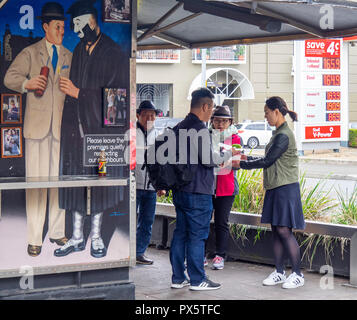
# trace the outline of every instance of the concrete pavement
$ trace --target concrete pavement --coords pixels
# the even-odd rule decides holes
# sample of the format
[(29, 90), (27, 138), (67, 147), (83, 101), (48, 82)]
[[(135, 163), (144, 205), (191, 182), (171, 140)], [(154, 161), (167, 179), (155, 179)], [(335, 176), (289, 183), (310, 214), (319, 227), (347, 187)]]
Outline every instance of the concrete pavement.
[(348, 278), (334, 277), (310, 272), (303, 270), (305, 278), (305, 286), (295, 289), (282, 289), (281, 286), (268, 287), (262, 286), (261, 282), (273, 269), (273, 267), (259, 264), (249, 263), (238, 261), (226, 262), (224, 270), (210, 270), (211, 261), (206, 270), (207, 275), (214, 281), (222, 284), (222, 288), (218, 290), (199, 292), (190, 291), (188, 287), (181, 289), (171, 289), (171, 266), (169, 260), (169, 250), (161, 250), (151, 247), (146, 252), (147, 256), (151, 258), (155, 261), (153, 265), (138, 265), (130, 269), (130, 279), (134, 282), (136, 289), (135, 300), (246, 300), (357, 300), (357, 289), (345, 286), (348, 282)]
[[(345, 286), (349, 282), (349, 278), (332, 277), (303, 270), (306, 282), (305, 286), (291, 290), (282, 289), (281, 286), (265, 287), (261, 285), (262, 280), (273, 270), (272, 266), (263, 265), (238, 261), (226, 262), (224, 270), (216, 271), (206, 268), (207, 275), (214, 281), (222, 284), (222, 289), (205, 292), (192, 292), (188, 288), (178, 289), (171, 289), (171, 269), (168, 250), (158, 250), (151, 247), (146, 254), (156, 262), (150, 266), (138, 265), (130, 269), (130, 277), (136, 287), (136, 300), (273, 300), (357, 300), (357, 289)], [(330, 175), (331, 179), (357, 180), (357, 149), (349, 148), (341, 148), (339, 153), (327, 150), (305, 151), (304, 156), (300, 156), (300, 166), (302, 170), (307, 172), (307, 176), (321, 178)], [(256, 156), (264, 154), (264, 149), (258, 149), (253, 152)], [(250, 149), (245, 152), (249, 154)]]

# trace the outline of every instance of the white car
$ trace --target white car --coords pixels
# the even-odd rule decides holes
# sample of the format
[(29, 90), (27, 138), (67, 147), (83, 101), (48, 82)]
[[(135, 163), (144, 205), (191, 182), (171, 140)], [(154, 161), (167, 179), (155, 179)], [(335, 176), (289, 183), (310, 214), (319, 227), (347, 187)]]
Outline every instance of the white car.
[(350, 122), (349, 125), (349, 129), (357, 129), (357, 122)]
[(238, 134), (242, 139), (241, 143), (243, 146), (247, 146), (252, 149), (262, 146), (266, 145), (269, 141), (272, 135), (273, 128), (269, 126), (267, 122), (261, 121), (256, 122), (247, 122), (236, 124), (238, 130)]

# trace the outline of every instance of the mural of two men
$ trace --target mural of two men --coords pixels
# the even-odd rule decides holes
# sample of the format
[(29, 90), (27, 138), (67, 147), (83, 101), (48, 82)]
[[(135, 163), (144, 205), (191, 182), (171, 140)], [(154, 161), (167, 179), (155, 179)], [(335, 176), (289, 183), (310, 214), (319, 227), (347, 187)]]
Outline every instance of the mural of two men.
[[(24, 123), (24, 135), (26, 143), (26, 152), (25, 157), (27, 177), (70, 175), (83, 175), (96, 174), (96, 168), (83, 166), (83, 140), (85, 134), (106, 134), (113, 133), (111, 128), (104, 128), (102, 121), (102, 96), (103, 88), (127, 88), (129, 83), (129, 66), (118, 44), (102, 32), (98, 23), (98, 14), (94, 4), (96, 0), (81, 0), (73, 3), (66, 12), (70, 15), (71, 28), (78, 36), (80, 40), (72, 55), (62, 44), (64, 33), (64, 10), (61, 4), (54, 2), (47, 2), (42, 8), (40, 17), (45, 35), (42, 40), (24, 49), (15, 59), (7, 71), (4, 82), (9, 89), (22, 93), (27, 93), (27, 99)], [(85, 241), (83, 233), (84, 217), (87, 210), (87, 201), (86, 188), (62, 188), (49, 190), (49, 234), (50, 240), (62, 246), (54, 252), (55, 256), (65, 256), (72, 252), (85, 250)], [(106, 249), (101, 236), (101, 226), (104, 211), (117, 205), (120, 200), (119, 187), (96, 187), (92, 189), (91, 208), (91, 255), (98, 258), (106, 256)], [(46, 213), (47, 189), (27, 189), (26, 194), (26, 205), (28, 232), (28, 255), (37, 256), (41, 253), (44, 223)], [(72, 238), (68, 240), (64, 235), (65, 223), (65, 210), (72, 213), (73, 227)], [(50, 69), (48, 78), (40, 75), (40, 68), (46, 64)], [(113, 176), (119, 176), (121, 168), (109, 166), (108, 171)], [(39, 97), (34, 94), (37, 89), (44, 90), (43, 96)]]

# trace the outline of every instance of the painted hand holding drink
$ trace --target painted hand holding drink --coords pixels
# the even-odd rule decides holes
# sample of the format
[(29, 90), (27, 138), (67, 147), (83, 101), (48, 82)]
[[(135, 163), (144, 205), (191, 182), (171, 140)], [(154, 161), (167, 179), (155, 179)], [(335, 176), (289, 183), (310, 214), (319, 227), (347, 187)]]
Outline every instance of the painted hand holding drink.
[[(42, 75), (46, 77), (46, 81), (47, 80), (49, 72), (49, 68), (47, 66), (43, 66), (40, 71), (40, 75)], [(35, 95), (38, 97), (42, 97), (44, 92), (45, 91), (41, 89), (37, 89), (35, 92)]]

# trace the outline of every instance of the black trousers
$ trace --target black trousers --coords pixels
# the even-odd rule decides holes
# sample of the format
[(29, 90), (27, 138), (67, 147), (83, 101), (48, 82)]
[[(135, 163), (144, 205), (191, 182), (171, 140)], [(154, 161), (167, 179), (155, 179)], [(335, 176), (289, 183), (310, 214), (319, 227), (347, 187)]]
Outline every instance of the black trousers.
[(216, 240), (216, 250), (215, 254), (225, 258), (226, 250), (229, 238), (229, 226), (228, 222), (229, 216), (235, 197), (236, 196), (225, 196), (217, 197), (213, 196), (214, 220)]

